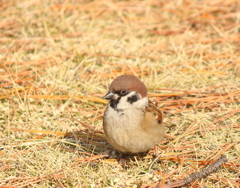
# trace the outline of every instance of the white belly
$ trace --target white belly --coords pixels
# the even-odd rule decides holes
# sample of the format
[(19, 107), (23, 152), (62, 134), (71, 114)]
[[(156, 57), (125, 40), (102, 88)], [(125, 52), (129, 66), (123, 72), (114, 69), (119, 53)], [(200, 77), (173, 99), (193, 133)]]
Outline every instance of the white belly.
[(117, 149), (123, 152), (128, 152), (132, 153), (145, 152), (154, 147), (156, 143), (158, 143), (162, 139), (161, 132), (159, 134), (155, 124), (151, 129), (151, 125), (147, 131), (141, 125), (141, 121), (142, 123), (144, 117), (144, 113), (140, 110), (128, 110), (122, 111), (117, 112), (111, 108), (108, 108), (108, 113), (105, 112), (104, 117), (104, 129), (106, 137), (109, 143)]

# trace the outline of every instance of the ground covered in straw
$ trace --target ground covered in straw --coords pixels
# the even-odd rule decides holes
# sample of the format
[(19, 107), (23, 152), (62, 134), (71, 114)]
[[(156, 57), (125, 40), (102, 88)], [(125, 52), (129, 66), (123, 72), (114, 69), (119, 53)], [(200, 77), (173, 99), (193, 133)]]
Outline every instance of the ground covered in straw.
[[(217, 0), (213, 1), (181, 0), (167, 1), (163, 0), (129, 1), (119, 1), (101, 0), (97, 1), (71, 0), (40, 1), (32, 0), (1, 0), (0, 6), (0, 186), (4, 187), (149, 187), (173, 187), (191, 174), (203, 170), (224, 154), (229, 160), (218, 167), (216, 172), (211, 173), (190, 183), (191, 187), (238, 187), (240, 183), (240, 35), (240, 4), (238, 0)], [(147, 85), (150, 98), (158, 102), (160, 108), (164, 113), (164, 120), (167, 129), (165, 138), (156, 148), (160, 154), (158, 158), (153, 158), (153, 150), (144, 156), (128, 156), (128, 163), (124, 166), (118, 163), (120, 153), (116, 152), (111, 159), (104, 158), (113, 148), (106, 143), (102, 127), (102, 115), (107, 102), (99, 97), (105, 94), (112, 79), (120, 74), (135, 74)]]

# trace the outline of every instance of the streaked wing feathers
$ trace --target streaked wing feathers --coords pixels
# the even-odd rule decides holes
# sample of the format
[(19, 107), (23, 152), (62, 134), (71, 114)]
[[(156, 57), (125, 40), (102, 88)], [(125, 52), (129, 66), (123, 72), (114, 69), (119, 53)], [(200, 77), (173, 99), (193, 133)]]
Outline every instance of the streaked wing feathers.
[(156, 104), (155, 104), (151, 101), (149, 99), (148, 106), (146, 108), (146, 112), (149, 112), (153, 114), (156, 118), (156, 119), (160, 125), (163, 121), (163, 117), (162, 112), (158, 109)]

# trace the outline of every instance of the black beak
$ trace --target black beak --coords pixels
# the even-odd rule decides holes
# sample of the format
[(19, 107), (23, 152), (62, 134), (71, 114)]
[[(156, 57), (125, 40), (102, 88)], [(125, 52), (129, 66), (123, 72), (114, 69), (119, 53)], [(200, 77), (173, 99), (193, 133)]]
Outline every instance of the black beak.
[(114, 92), (110, 91), (103, 97), (101, 98), (109, 100), (117, 99), (118, 97), (118, 95), (113, 93)]

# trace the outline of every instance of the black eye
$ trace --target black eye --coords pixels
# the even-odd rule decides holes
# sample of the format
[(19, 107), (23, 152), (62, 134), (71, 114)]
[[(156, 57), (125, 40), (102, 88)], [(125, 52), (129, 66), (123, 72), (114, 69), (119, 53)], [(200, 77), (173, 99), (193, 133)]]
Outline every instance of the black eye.
[(122, 95), (126, 94), (127, 91), (125, 90), (121, 90), (120, 93)]

